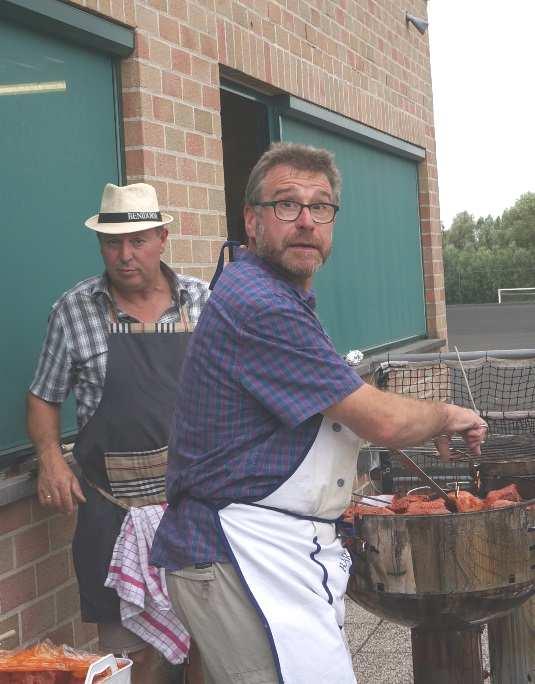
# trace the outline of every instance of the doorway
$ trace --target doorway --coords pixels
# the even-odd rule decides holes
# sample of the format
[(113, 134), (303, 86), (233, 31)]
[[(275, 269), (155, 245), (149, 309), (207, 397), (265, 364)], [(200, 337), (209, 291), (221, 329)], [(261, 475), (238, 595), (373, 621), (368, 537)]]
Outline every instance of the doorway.
[(243, 198), (248, 177), (253, 167), (270, 142), (268, 120), (268, 110), (266, 105), (248, 97), (239, 95), (223, 87), (221, 91), (221, 111), (223, 155), (228, 238), (245, 244), (247, 240), (243, 220)]

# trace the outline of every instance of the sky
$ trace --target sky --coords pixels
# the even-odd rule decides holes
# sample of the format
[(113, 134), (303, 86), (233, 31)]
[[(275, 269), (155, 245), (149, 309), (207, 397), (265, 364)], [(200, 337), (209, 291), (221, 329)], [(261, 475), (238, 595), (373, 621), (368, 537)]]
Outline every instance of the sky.
[(428, 0), (428, 11), (441, 215), (442, 224), (448, 229), (456, 213), (467, 211), (477, 218), (488, 215), (499, 216), (525, 192), (535, 192), (535, 0)]

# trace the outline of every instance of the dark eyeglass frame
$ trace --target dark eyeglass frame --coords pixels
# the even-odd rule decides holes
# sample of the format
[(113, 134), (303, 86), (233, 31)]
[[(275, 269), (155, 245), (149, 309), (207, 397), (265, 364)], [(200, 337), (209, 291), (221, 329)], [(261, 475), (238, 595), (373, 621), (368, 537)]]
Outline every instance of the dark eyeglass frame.
[[(322, 225), (331, 223), (335, 220), (336, 214), (340, 209), (339, 205), (327, 202), (313, 202), (309, 204), (305, 204), (294, 200), (271, 200), (273, 201), (258, 202), (254, 203), (254, 206), (267, 207), (272, 207), (277, 219), (286, 222), (292, 222), (297, 220), (301, 214), (304, 208), (309, 208), (313, 222)], [(290, 219), (281, 218), (277, 213), (277, 205), (281, 204), (287, 202), (292, 202), (292, 203), (300, 206), (300, 211), (294, 218)], [(318, 221), (313, 218), (311, 208), (318, 205), (330, 206), (333, 210), (333, 215), (331, 219), (327, 221)]]

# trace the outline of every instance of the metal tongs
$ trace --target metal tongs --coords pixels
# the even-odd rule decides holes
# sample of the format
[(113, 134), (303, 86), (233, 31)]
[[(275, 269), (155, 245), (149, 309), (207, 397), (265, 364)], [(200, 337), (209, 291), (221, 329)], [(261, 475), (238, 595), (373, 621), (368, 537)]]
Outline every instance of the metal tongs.
[(443, 490), (437, 482), (432, 478), (409, 456), (404, 451), (397, 449), (390, 449), (391, 453), (395, 454), (404, 464), (407, 468), (413, 472), (432, 489), (432, 491), (445, 501), (446, 507), (452, 512), (458, 512), (457, 504), (453, 497), (449, 497), (445, 490)]

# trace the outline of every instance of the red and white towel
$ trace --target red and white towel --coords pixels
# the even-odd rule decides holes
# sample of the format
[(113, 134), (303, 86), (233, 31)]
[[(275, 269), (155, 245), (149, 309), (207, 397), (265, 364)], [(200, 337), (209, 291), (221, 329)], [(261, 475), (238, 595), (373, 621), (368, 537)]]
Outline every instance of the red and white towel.
[(190, 636), (173, 611), (168, 596), (165, 579), (165, 570), (149, 565), (150, 550), (156, 530), (167, 504), (160, 504), (131, 509), (124, 519), (120, 534), (116, 542), (105, 586), (115, 589), (120, 598), (121, 621), (123, 625), (163, 654), (170, 663), (177, 664), (183, 662), (189, 652)]

